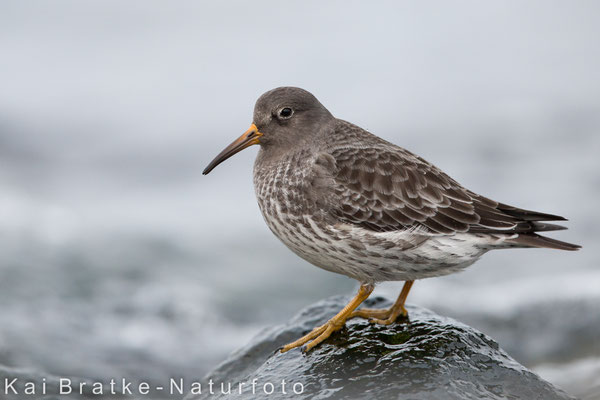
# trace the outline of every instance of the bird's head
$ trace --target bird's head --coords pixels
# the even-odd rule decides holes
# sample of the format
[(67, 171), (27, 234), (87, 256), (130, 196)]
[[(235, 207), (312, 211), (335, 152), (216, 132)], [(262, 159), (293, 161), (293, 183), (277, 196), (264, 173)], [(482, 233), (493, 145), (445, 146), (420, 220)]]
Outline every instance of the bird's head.
[(280, 87), (264, 93), (257, 101), (254, 110), (253, 122), (248, 130), (216, 156), (204, 170), (203, 175), (207, 174), (219, 164), (240, 151), (255, 144), (259, 144), (265, 151), (273, 151), (289, 146), (296, 146), (300, 143), (309, 143), (317, 139), (317, 135), (335, 118), (329, 112), (312, 94), (305, 90), (293, 87)]

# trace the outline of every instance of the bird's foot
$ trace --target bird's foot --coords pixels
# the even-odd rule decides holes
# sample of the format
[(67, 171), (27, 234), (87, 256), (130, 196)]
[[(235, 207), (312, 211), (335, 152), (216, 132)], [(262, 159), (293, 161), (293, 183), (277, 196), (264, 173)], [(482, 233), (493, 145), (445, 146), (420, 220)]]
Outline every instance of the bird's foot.
[(348, 318), (364, 318), (369, 320), (369, 322), (384, 325), (389, 325), (395, 322), (397, 318), (401, 315), (404, 317), (408, 317), (408, 312), (404, 306), (406, 299), (414, 281), (406, 281), (398, 298), (394, 304), (388, 309), (364, 309), (353, 311)]
[(308, 342), (303, 351), (307, 352), (325, 340), (335, 331), (340, 329), (344, 326), (345, 320), (341, 321), (336, 321), (333, 318), (326, 323), (314, 329), (309, 333), (301, 338), (293, 342), (286, 345), (279, 350), (283, 353), (295, 348), (303, 345)]
[(373, 319), (377, 318), (378, 319), (387, 318), (390, 314), (390, 309), (375, 309), (365, 308), (354, 311), (350, 316), (349, 319), (354, 318)]
[(369, 319), (369, 322), (378, 324), (383, 325), (389, 325), (395, 322), (401, 314), (404, 318), (408, 316), (408, 312), (402, 304), (401, 306), (397, 307), (392, 306), (389, 310), (384, 310), (388, 312), (383, 317), (379, 318), (375, 316)]
[(286, 345), (280, 349), (281, 354), (285, 352), (308, 343), (304, 350), (307, 352), (328, 338), (333, 332), (342, 328), (349, 317), (356, 308), (370, 295), (374, 288), (373, 284), (362, 284), (360, 287), (358, 292), (354, 298), (337, 314), (324, 324), (314, 329), (309, 333), (301, 338), (293, 342)]
[(387, 309), (365, 309), (357, 310), (352, 313), (349, 318), (361, 318), (368, 319), (369, 322), (383, 325), (388, 325), (394, 323), (400, 315), (407, 317), (408, 313), (403, 305), (395, 305)]

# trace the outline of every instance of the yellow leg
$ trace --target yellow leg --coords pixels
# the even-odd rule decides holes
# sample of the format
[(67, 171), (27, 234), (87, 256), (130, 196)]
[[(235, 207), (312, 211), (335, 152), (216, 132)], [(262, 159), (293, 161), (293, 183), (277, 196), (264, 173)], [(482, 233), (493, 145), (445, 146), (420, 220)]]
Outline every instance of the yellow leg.
[(399, 315), (407, 316), (408, 314), (404, 306), (407, 297), (414, 281), (406, 281), (398, 298), (394, 304), (388, 309), (363, 309), (355, 311), (351, 314), (349, 318), (366, 318), (370, 319), (370, 322), (386, 325), (393, 323)]
[(342, 310), (323, 325), (316, 328), (308, 334), (297, 340), (284, 346), (280, 351), (283, 353), (297, 347), (301, 346), (310, 341), (306, 346), (305, 351), (308, 351), (325, 340), (335, 331), (341, 329), (351, 314), (363, 301), (367, 299), (374, 289), (374, 286), (370, 284), (361, 285), (357, 294)]

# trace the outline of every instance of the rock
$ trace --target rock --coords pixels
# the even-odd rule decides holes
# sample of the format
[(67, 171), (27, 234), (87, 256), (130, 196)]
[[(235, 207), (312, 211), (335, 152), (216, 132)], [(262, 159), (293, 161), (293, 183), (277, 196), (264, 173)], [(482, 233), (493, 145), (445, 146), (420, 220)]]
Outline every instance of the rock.
[[(298, 348), (281, 355), (277, 350), (283, 345), (299, 337), (325, 321), (343, 307), (347, 299), (340, 297), (333, 297), (308, 307), (284, 325), (267, 329), (255, 337), (250, 343), (234, 353), (203, 380), (200, 394), (187, 396), (188, 400), (231, 398), (251, 399), (260, 398), (272, 390), (271, 398), (318, 399), (526, 399), (567, 399), (572, 398), (524, 367), (502, 350), (494, 340), (470, 327), (422, 308), (409, 306), (409, 318), (389, 326), (373, 325), (362, 319), (355, 319), (348, 322), (346, 327), (335, 333), (321, 345), (304, 355)], [(378, 298), (365, 303), (369, 307), (386, 307), (390, 305), (386, 300)], [(227, 391), (231, 384), (231, 394), (222, 394)], [(209, 393), (211, 381), (213, 394)]]

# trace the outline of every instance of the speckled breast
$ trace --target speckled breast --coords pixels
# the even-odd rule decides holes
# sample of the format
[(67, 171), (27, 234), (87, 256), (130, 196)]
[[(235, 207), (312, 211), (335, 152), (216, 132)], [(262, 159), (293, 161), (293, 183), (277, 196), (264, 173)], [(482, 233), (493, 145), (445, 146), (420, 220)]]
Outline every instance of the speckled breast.
[(311, 174), (314, 156), (307, 151), (301, 151), (291, 154), (287, 154), (276, 159), (267, 159), (260, 152), (254, 167), (254, 182), (256, 195), (260, 209), (269, 228), (284, 244), (301, 257), (317, 266), (330, 271), (350, 275), (344, 266), (349, 263), (343, 256), (346, 251), (342, 249), (342, 238), (335, 230), (325, 211), (317, 205), (317, 201), (311, 196)]
[[(299, 226), (306, 224), (306, 217), (318, 212), (315, 207), (315, 203), (308, 195), (310, 166), (312, 162), (311, 155), (307, 152), (299, 152), (274, 159), (264, 159), (260, 153), (254, 168), (254, 182), (256, 195), (260, 209), (267, 224), (274, 234), (294, 251), (309, 248), (310, 244), (299, 241), (304, 235)], [(305, 240), (315, 241), (315, 236), (311, 235)]]

